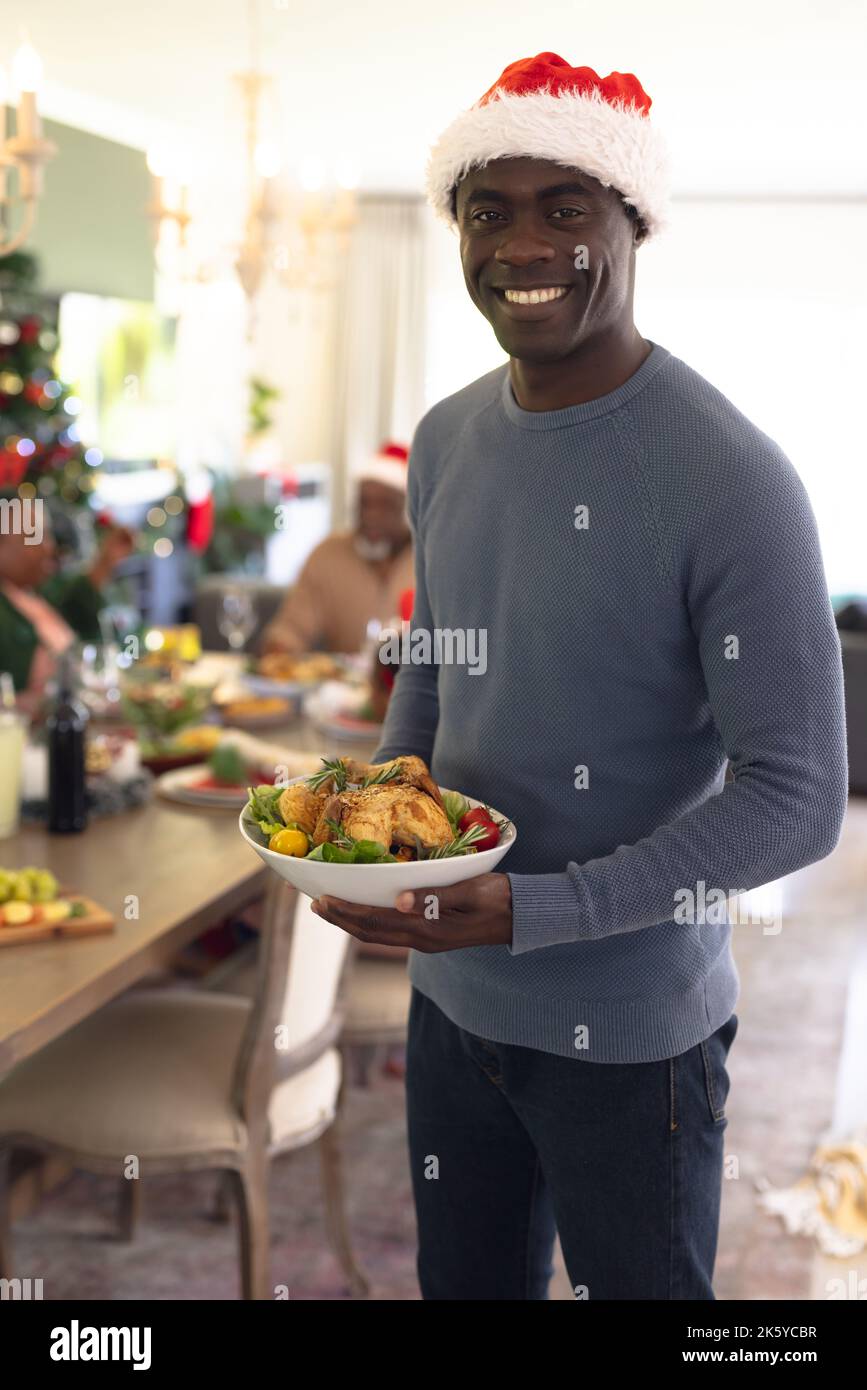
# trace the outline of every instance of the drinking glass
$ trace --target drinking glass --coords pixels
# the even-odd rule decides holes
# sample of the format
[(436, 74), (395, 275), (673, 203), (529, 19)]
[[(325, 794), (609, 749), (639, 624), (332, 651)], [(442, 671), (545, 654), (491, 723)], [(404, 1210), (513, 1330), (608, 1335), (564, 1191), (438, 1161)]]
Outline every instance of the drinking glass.
[(240, 651), (256, 628), (256, 614), (251, 596), (247, 591), (239, 587), (231, 587), (223, 592), (217, 625), (221, 635), (225, 637), (231, 650)]
[(20, 713), (6, 704), (6, 691), (9, 687), (0, 679), (0, 839), (10, 837), (18, 832), (20, 817), (21, 780), (26, 721)]

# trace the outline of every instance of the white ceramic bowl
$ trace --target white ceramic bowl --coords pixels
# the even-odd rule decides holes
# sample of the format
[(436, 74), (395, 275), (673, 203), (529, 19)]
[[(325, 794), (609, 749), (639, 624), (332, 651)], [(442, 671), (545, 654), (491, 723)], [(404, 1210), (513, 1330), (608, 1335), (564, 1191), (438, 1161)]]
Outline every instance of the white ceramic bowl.
[[(354, 903), (380, 907), (393, 907), (397, 895), (402, 891), (445, 887), (492, 871), (516, 841), (517, 833), (513, 823), (501, 836), (500, 843), (494, 848), (465, 856), (391, 864), (336, 864), (282, 855), (258, 843), (249, 832), (246, 807), (238, 820), (242, 836), (268, 867), (299, 890), (312, 898), (322, 895), (329, 895)], [(470, 806), (484, 805), (480, 801), (465, 796)], [(256, 832), (255, 822), (250, 823)]]

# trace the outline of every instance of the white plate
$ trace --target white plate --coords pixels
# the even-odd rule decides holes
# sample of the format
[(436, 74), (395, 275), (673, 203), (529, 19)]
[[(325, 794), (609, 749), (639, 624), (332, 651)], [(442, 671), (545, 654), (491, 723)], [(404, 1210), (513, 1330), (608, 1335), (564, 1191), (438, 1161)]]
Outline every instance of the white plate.
[[(242, 836), (269, 868), (311, 898), (326, 894), (354, 903), (383, 907), (393, 907), (396, 896), (404, 890), (445, 887), (492, 871), (516, 841), (517, 833), (514, 824), (510, 824), (496, 848), (460, 857), (392, 864), (333, 864), (278, 854), (259, 844), (247, 830), (246, 805), (239, 818), (239, 826)], [(464, 796), (471, 807), (486, 803)], [(501, 813), (494, 811), (496, 817), (503, 818)], [(294, 782), (305, 780), (299, 777)]]
[(244, 684), (256, 694), (264, 696), (279, 696), (289, 699), (296, 699), (313, 688), (314, 684), (295, 681), (279, 681), (250, 673), (243, 676)]
[(210, 769), (207, 764), (201, 763), (164, 773), (156, 779), (156, 789), (167, 798), (184, 804), (199, 807), (207, 806), (233, 809), (246, 806), (248, 795), (246, 788), (230, 789), (197, 789), (193, 784), (209, 774)]
[(304, 715), (322, 732), (332, 739), (353, 741), (378, 742), (382, 732), (383, 724), (375, 722), (358, 720), (357, 713), (369, 700), (369, 687), (365, 685), (351, 685), (334, 681), (327, 681), (304, 700)]

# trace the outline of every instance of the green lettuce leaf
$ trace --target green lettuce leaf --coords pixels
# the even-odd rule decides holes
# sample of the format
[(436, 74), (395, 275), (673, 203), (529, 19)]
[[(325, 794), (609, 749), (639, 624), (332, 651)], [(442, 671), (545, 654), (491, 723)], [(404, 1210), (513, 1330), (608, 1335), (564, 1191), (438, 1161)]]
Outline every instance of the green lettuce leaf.
[(458, 823), (470, 808), (470, 804), (462, 795), (447, 790), (443, 795), (443, 801), (446, 813), (453, 831), (456, 836), (458, 835)]

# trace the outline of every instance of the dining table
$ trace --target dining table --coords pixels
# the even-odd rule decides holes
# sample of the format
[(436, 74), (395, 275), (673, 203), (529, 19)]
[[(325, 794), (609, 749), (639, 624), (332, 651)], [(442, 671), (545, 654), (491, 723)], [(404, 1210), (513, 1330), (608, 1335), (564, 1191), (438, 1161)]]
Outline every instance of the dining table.
[[(195, 807), (176, 803), (161, 796), (157, 781), (148, 802), (140, 807), (91, 820), (83, 833), (51, 834), (43, 824), (24, 822), (15, 835), (0, 841), (0, 866), (8, 870), (34, 866), (51, 870), (64, 890), (91, 897), (114, 916), (115, 929), (98, 935), (52, 938), (0, 947), (0, 1076), (154, 971), (167, 971), (180, 951), (202, 933), (263, 897), (270, 872), (241, 837), (238, 826), (239, 808)], [(369, 760), (375, 750), (375, 742), (325, 733), (302, 714), (260, 736), (270, 744), (330, 757), (347, 754)]]

